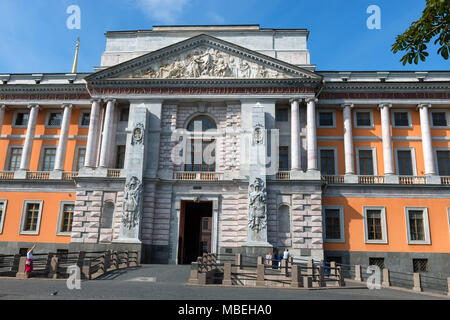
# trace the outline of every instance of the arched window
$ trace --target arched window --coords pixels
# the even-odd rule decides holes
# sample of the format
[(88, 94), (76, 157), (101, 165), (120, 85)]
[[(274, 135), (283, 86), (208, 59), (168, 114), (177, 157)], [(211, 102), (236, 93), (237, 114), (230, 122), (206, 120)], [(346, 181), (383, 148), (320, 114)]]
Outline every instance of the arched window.
[(112, 228), (114, 211), (115, 207), (114, 202), (110, 201), (105, 201), (103, 205), (101, 219), (101, 228)]
[[(193, 134), (187, 142), (188, 146), (187, 150), (191, 150), (187, 154), (185, 167), (185, 171), (204, 171), (215, 172), (215, 149), (216, 143), (215, 139), (207, 134), (203, 134), (201, 138), (196, 138)], [(194, 132), (214, 132), (217, 128), (215, 121), (210, 117), (206, 115), (200, 115), (193, 118), (187, 125), (187, 131)]]
[(291, 228), (290, 217), (290, 210), (289, 206), (285, 205), (281, 205), (278, 210), (278, 231), (281, 233), (290, 233)]

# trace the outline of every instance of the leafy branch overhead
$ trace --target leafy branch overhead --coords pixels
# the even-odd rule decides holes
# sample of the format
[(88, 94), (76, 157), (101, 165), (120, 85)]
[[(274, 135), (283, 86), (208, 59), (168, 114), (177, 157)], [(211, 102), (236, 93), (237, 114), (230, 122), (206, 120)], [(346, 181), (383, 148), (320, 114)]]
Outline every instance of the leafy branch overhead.
[(407, 53), (400, 60), (404, 65), (407, 63), (411, 64), (413, 61), (416, 65), (420, 60), (425, 61), (428, 54), (426, 44), (430, 42), (433, 38), (437, 37), (433, 43), (439, 47), (437, 52), (447, 61), (450, 54), (450, 33), (449, 29), (450, 21), (450, 0), (426, 0), (426, 7), (423, 12), (422, 17), (417, 21), (413, 22), (409, 29), (402, 34), (397, 36), (396, 41), (392, 46), (391, 51), (395, 53), (402, 51)]

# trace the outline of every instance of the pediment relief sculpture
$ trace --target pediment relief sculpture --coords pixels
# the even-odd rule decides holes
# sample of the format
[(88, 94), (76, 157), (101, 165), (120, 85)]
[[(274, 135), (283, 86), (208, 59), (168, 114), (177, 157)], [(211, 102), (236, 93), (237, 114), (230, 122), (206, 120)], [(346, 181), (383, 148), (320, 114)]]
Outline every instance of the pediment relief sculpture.
[(260, 64), (237, 57), (213, 48), (203, 47), (199, 47), (176, 57), (170, 57), (158, 62), (156, 62), (145, 68), (136, 71), (130, 75), (130, 78), (149, 79), (169, 79), (192, 78), (267, 78), (271, 79), (276, 78), (292, 78), (286, 74)]

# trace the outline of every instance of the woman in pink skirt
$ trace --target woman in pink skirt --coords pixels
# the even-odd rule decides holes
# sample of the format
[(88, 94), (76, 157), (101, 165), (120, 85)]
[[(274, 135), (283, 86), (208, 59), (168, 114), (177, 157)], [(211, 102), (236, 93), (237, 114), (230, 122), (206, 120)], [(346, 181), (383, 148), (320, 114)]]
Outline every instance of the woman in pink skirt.
[(25, 278), (29, 278), (31, 273), (33, 270), (33, 250), (35, 249), (36, 245), (35, 243), (32, 248), (28, 250), (27, 254), (27, 258), (25, 266)]

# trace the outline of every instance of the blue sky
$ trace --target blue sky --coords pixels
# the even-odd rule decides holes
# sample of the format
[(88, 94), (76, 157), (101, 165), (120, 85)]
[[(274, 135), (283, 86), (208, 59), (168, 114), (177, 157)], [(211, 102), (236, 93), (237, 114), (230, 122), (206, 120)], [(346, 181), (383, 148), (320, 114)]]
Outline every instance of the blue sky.
[[(449, 70), (450, 63), (436, 54), (437, 50), (433, 47), (425, 64), (403, 66), (400, 62), (401, 54), (394, 55), (390, 50), (396, 36), (408, 28), (411, 22), (420, 18), (426, 0), (242, 0), (79, 0), (1, 0), (0, 5), (0, 73), (32, 73), (71, 72), (76, 38), (81, 36), (81, 45), (78, 72), (92, 72), (94, 66), (100, 65), (100, 58), (105, 46), (105, 39), (104, 35), (105, 31), (151, 29), (153, 25), (178, 24), (186, 25), (197, 24), (260, 24), (262, 28), (306, 28), (310, 30), (310, 36), (308, 44), (311, 54), (311, 63), (317, 65), (317, 70)], [(69, 30), (66, 26), (66, 20), (71, 16), (65, 12), (70, 5), (78, 5), (81, 10), (81, 30)], [(369, 30), (365, 24), (370, 14), (365, 12), (370, 5), (378, 5), (381, 10), (381, 30)]]

